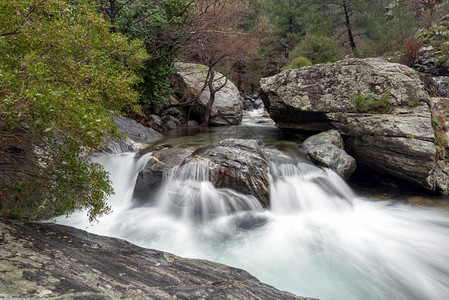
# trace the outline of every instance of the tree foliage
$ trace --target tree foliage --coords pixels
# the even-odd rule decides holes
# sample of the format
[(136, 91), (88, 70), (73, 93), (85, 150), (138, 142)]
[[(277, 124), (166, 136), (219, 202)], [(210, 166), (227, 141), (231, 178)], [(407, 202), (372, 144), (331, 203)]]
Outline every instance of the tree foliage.
[(85, 156), (100, 147), (106, 135), (113, 138), (118, 136), (110, 113), (124, 109), (137, 109), (138, 94), (133, 88), (140, 80), (134, 71), (141, 67), (147, 56), (142, 43), (137, 40), (130, 41), (123, 35), (111, 32), (110, 27), (88, 0), (69, 1), (63, 0), (0, 0), (0, 7), (0, 170), (0, 212), (14, 217), (41, 218), (68, 212), (81, 208), (87, 208), (91, 219), (109, 210), (104, 201), (106, 195), (112, 193), (107, 174), (99, 165), (90, 162)]
[(145, 62), (145, 67), (141, 72), (144, 81), (139, 85), (138, 89), (141, 95), (141, 103), (144, 105), (161, 106), (165, 97), (172, 92), (170, 85), (170, 78), (174, 73), (173, 62), (177, 57), (179, 50), (191, 33), (187, 31), (186, 26), (190, 21), (193, 11), (193, 0), (163, 0), (159, 1), (147, 0), (138, 1), (120, 0), (98, 0), (101, 5), (102, 11), (113, 27), (114, 31), (119, 31), (134, 39), (141, 39), (144, 43), (146, 49), (150, 56)]

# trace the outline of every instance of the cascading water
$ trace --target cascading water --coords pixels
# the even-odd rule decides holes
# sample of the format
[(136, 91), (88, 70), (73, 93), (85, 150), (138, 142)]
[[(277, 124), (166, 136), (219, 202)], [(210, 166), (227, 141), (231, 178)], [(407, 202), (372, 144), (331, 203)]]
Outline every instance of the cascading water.
[(233, 213), (247, 210), (250, 211), (263, 211), (262, 207), (255, 197), (240, 194), (230, 189), (217, 189), (209, 180), (209, 168), (207, 162), (195, 161), (191, 161), (179, 168), (174, 168), (160, 189), (156, 196), (157, 203), (156, 207), (161, 210), (161, 214), (172, 214), (186, 222), (199, 220), (204, 222), (219, 217), (226, 216)]
[(109, 201), (114, 213), (101, 218), (98, 223), (89, 225), (86, 214), (80, 212), (68, 218), (60, 217), (58, 222), (105, 235), (120, 237), (141, 246), (170, 252), (187, 257), (207, 259), (245, 269), (262, 281), (303, 296), (315, 297), (326, 300), (341, 299), (366, 299), (441, 300), (449, 298), (449, 215), (446, 211), (409, 205), (391, 201), (377, 201), (356, 196), (343, 180), (333, 172), (302, 162), (270, 166), (271, 209), (263, 211), (255, 199), (228, 189), (216, 189), (209, 180), (207, 165), (203, 162), (191, 162), (171, 171), (157, 193), (154, 202), (140, 207), (131, 198), (136, 176), (151, 156), (147, 154), (138, 158), (131, 154), (96, 158), (111, 174), (116, 193)]

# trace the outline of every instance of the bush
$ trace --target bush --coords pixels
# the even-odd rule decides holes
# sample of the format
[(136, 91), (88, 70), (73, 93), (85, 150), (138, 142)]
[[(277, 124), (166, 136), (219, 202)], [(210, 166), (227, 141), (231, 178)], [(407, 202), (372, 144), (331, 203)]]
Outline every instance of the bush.
[(129, 42), (127, 37), (113, 32), (89, 0), (66, 1), (62, 0), (43, 1), (18, 0), (0, 2), (0, 97), (0, 215), (7, 215), (13, 218), (39, 219), (70, 212), (76, 209), (87, 208), (91, 220), (109, 210), (104, 198), (113, 192), (107, 174), (100, 165), (91, 163), (87, 156), (101, 146), (107, 136), (112, 138), (119, 137), (111, 113), (126, 109), (137, 110), (138, 93), (132, 88), (141, 81), (134, 71), (142, 67), (142, 63), (147, 57), (142, 43), (137, 40)]
[(389, 100), (392, 94), (388, 92), (383, 94), (379, 97), (372, 93), (365, 94), (363, 93), (353, 93), (349, 100), (350, 104), (355, 108), (357, 112), (385, 113), (390, 109)]
[(307, 66), (311, 66), (312, 64), (312, 62), (308, 59), (305, 57), (301, 56), (294, 59), (293, 60), (290, 64), (282, 68), (282, 70), (298, 69)]
[(311, 61), (313, 64), (333, 62), (343, 59), (344, 48), (339, 44), (328, 37), (316, 35), (308, 35), (290, 52), (289, 57), (293, 63), (296, 58), (304, 57)]

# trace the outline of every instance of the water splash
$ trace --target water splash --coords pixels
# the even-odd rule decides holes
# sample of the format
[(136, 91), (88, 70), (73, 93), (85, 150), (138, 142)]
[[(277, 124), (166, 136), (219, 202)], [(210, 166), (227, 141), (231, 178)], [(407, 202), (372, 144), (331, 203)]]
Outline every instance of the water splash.
[(283, 164), (278, 167), (272, 164), (270, 168), (278, 170), (270, 173), (278, 175), (272, 176), (270, 193), (271, 197), (270, 201), (272, 211), (277, 214), (288, 213), (308, 212), (312, 211), (341, 210), (351, 209), (353, 200), (356, 196), (342, 179), (330, 169), (323, 169), (307, 163), (297, 163), (296, 165), (292, 164)]
[[(112, 174), (116, 194), (110, 201), (114, 212), (87, 228), (91, 232), (124, 238), (140, 246), (159, 249), (188, 257), (207, 259), (245, 269), (263, 281), (296, 294), (328, 300), (392, 299), (405, 300), (445, 300), (449, 294), (449, 215), (444, 211), (402, 204), (390, 201), (380, 202), (357, 197), (340, 177), (331, 171), (302, 163), (272, 166), (272, 210), (263, 212), (258, 208), (244, 207), (236, 200), (243, 196), (229, 190), (215, 189), (208, 180), (207, 167), (201, 163), (188, 164), (168, 174), (166, 184), (160, 191), (161, 197), (154, 207), (137, 207), (130, 204), (130, 190), (140, 167), (131, 155), (106, 157), (101, 161)], [(85, 229), (88, 217), (80, 213), (70, 219), (60, 218), (59, 222)], [(175, 204), (172, 208), (173, 198), (169, 198), (169, 192), (180, 196), (191, 195), (179, 202), (196, 204), (202, 210), (191, 209), (195, 206)], [(191, 222), (199, 216), (208, 216), (201, 222)], [(237, 201), (234, 207), (230, 199)]]
[(209, 167), (208, 162), (200, 161), (191, 161), (179, 168), (175, 168), (168, 177), (156, 195), (157, 203), (156, 207), (161, 210), (161, 214), (168, 214), (173, 215), (185, 221), (200, 221), (205, 222), (215, 218), (225, 216), (242, 211), (263, 211), (262, 207), (255, 197), (241, 194), (230, 189), (217, 189), (209, 180)]

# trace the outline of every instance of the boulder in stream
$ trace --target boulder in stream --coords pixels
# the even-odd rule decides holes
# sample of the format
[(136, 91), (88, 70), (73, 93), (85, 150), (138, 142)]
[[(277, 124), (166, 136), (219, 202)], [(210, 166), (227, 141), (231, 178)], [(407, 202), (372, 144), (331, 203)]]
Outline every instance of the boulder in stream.
[(258, 280), (245, 271), (220, 264), (202, 260), (182, 258), (169, 253), (139, 247), (117, 238), (104, 237), (66, 226), (44, 223), (24, 223), (5, 220), (0, 220), (1, 259), (0, 286), (0, 298), (15, 299), (45, 298), (50, 299), (293, 299), (306, 299), (287, 292), (280, 291)]
[(367, 59), (346, 59), (329, 65), (320, 64), (295, 70), (289, 70), (261, 80), (261, 96), (273, 119), (278, 127), (291, 129), (323, 131), (336, 128), (344, 135), (348, 137), (346, 150), (355, 158), (359, 166), (395, 177), (431, 191), (436, 191), (434, 172), (436, 152), (434, 130), (432, 126), (432, 114), (429, 106), (430, 98), (416, 72), (407, 66), (388, 62), (382, 59), (371, 58)]
[(302, 146), (305, 150), (312, 161), (317, 164), (331, 169), (341, 176), (346, 180), (349, 179), (356, 168), (356, 162), (354, 158), (347, 154), (344, 150), (344, 143), (340, 133), (336, 130), (330, 130), (310, 137), (303, 142)]
[(198, 155), (193, 159), (201, 159), (209, 162), (210, 180), (217, 188), (230, 188), (243, 194), (255, 196), (264, 207), (269, 206), (269, 173), (268, 162), (259, 144), (254, 140), (232, 139), (227, 139), (220, 142), (217, 146), (213, 147)]

